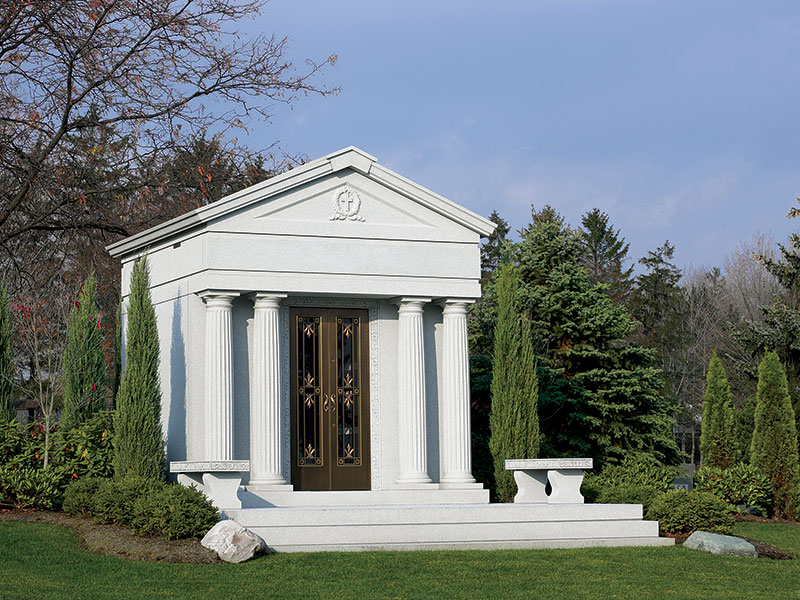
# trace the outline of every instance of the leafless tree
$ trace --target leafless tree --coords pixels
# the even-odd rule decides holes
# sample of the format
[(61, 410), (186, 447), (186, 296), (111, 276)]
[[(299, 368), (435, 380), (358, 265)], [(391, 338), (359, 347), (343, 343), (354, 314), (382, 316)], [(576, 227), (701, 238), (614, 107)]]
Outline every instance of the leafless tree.
[(758, 322), (763, 319), (762, 307), (769, 306), (782, 289), (775, 276), (762, 266), (759, 256), (775, 259), (776, 242), (770, 235), (756, 232), (750, 239), (740, 243), (732, 253), (725, 258), (724, 270), (732, 311), (740, 319)]
[[(137, 229), (140, 215), (152, 219), (162, 180), (158, 166), (163, 153), (185, 146), (202, 131), (223, 137), (230, 128), (246, 127), (253, 118), (269, 118), (277, 104), (294, 102), (300, 95), (332, 93), (314, 83), (323, 66), (334, 64), (336, 56), (309, 63), (299, 72), (286, 57), (287, 40), (271, 34), (245, 40), (239, 33), (242, 20), (257, 14), (264, 4), (262, 0), (2, 0), (0, 15), (0, 246), (2, 266), (16, 275), (10, 286), (23, 288), (28, 273), (29, 253), (47, 249), (54, 258), (72, 245), (86, 242), (86, 236), (100, 236), (100, 245)], [(209, 103), (222, 107), (217, 111), (206, 110)]]

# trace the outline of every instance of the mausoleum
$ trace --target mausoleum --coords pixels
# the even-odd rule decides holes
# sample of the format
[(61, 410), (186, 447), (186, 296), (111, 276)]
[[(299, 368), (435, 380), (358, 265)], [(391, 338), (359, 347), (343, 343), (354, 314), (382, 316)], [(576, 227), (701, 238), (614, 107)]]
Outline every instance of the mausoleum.
[[(162, 415), (168, 465), (179, 481), (202, 488), (225, 513), (264, 536), (269, 545), (286, 550), (391, 547), (501, 547), (603, 543), (658, 543), (657, 530), (631, 505), (583, 505), (569, 492), (549, 505), (544, 490), (527, 495), (539, 504), (489, 505), (488, 492), (471, 475), (469, 370), (467, 340), (467, 309), (480, 295), (480, 239), (493, 232), (493, 223), (380, 165), (375, 158), (352, 146), (294, 169), (112, 245), (108, 250), (122, 261), (123, 300), (127, 296), (132, 266), (136, 258), (147, 255), (161, 347)], [(573, 502), (577, 507), (572, 528), (562, 526)], [(535, 534), (520, 523), (538, 523)], [(546, 481), (534, 474), (523, 481)]]

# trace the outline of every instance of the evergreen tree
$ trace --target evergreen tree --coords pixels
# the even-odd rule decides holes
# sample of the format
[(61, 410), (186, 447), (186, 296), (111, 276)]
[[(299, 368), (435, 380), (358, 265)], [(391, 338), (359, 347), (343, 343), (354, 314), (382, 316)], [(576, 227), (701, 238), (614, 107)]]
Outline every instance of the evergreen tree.
[(739, 408), (735, 413), (735, 419), (736, 437), (739, 448), (739, 455), (745, 461), (749, 462), (750, 458), (750, 450), (755, 423), (755, 410), (757, 402), (757, 396), (753, 394), (744, 398)]
[(774, 510), (776, 515), (791, 518), (796, 517), (798, 487), (800, 486), (800, 467), (798, 461), (797, 434), (793, 409), (791, 403), (786, 375), (777, 353), (771, 351), (766, 353), (759, 366), (757, 392), (757, 404), (755, 414), (755, 426), (751, 447), (751, 464), (759, 469), (768, 479), (773, 487), (775, 498)]
[(614, 304), (604, 284), (592, 285), (582, 264), (580, 235), (566, 226), (562, 217), (549, 206), (533, 214), (533, 223), (521, 232), (522, 239), (518, 246), (521, 280), (520, 299), (530, 317), (539, 360), (539, 393), (543, 455), (592, 456), (598, 465), (619, 460), (631, 452), (650, 453), (662, 462), (671, 463), (677, 461), (677, 451), (672, 434), (671, 408), (663, 399), (660, 372), (654, 366), (654, 353), (648, 349), (625, 341), (635, 325), (624, 306)]
[(100, 318), (100, 312), (97, 306), (97, 282), (94, 274), (90, 274), (78, 293), (69, 316), (66, 345), (63, 358), (63, 408), (61, 420), (62, 429), (68, 429), (77, 425), (95, 413), (105, 408), (104, 385), (105, 360), (102, 347), (103, 335)]
[(0, 420), (8, 421), (16, 417), (14, 402), (14, 382), (15, 364), (13, 350), (13, 327), (10, 306), (4, 286), (0, 283)]
[(509, 502), (514, 494), (513, 474), (505, 469), (505, 460), (516, 458), (534, 458), (538, 455), (539, 443), (536, 373), (534, 353), (530, 340), (530, 323), (520, 317), (517, 295), (518, 281), (514, 266), (504, 265), (500, 270), (497, 284), (498, 318), (495, 334), (491, 391), (492, 397), (492, 409), (490, 418), (491, 432), (490, 447), (495, 467), (496, 495), (501, 502)]
[(581, 262), (588, 272), (590, 283), (594, 285), (601, 283), (606, 284), (608, 292), (615, 303), (626, 303), (632, 291), (633, 285), (633, 265), (624, 268), (628, 260), (627, 256), (629, 245), (620, 235), (620, 231), (609, 224), (609, 215), (596, 208), (585, 214), (582, 218), (583, 228), (580, 232), (580, 243), (582, 250)]
[(738, 446), (735, 437), (733, 399), (722, 362), (714, 351), (709, 363), (707, 375), (701, 435), (701, 450), (704, 465), (722, 468), (727, 468), (733, 465), (739, 458)]
[(137, 476), (159, 479), (164, 477), (165, 462), (161, 421), (161, 396), (158, 372), (159, 364), (159, 348), (155, 312), (150, 299), (148, 265), (145, 257), (137, 260), (132, 271), (127, 319), (127, 329), (124, 370), (117, 396), (117, 406), (115, 415), (114, 468), (116, 477)]

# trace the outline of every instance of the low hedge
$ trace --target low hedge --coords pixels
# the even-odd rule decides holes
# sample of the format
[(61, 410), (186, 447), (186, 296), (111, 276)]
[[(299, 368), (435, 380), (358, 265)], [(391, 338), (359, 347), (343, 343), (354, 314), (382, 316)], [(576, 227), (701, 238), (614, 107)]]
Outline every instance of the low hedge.
[(642, 504), (645, 513), (655, 500), (664, 493), (650, 486), (631, 484), (600, 488), (594, 502), (608, 504)]
[(136, 478), (111, 479), (84, 478), (69, 485), (65, 491), (64, 510), (67, 514), (92, 516), (96, 522), (129, 526), (139, 533), (163, 537), (169, 539), (202, 538), (220, 518), (219, 512), (201, 492), (195, 489), (150, 479)]
[(723, 534), (731, 534), (735, 520), (731, 514), (731, 506), (713, 494), (697, 490), (687, 491), (679, 489), (674, 489), (662, 494), (655, 499), (646, 514), (647, 519), (659, 521), (659, 529), (662, 534), (688, 534), (696, 530), (700, 530)]

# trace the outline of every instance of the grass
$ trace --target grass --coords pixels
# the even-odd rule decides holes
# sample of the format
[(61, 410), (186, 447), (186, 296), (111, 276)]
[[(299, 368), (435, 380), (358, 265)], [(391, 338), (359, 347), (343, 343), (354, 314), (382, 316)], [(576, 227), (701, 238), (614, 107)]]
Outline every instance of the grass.
[[(265, 557), (240, 565), (216, 564), (173, 564), (138, 562), (91, 553), (79, 547), (74, 531), (54, 524), (0, 521), (0, 599), (71, 598), (377, 598), (558, 598), (581, 599), (633, 598), (775, 599), (800, 598), (800, 562), (715, 556), (682, 548), (623, 548), (556, 550), (397, 552), (288, 554)], [(800, 553), (800, 526), (741, 522), (736, 532)]]

